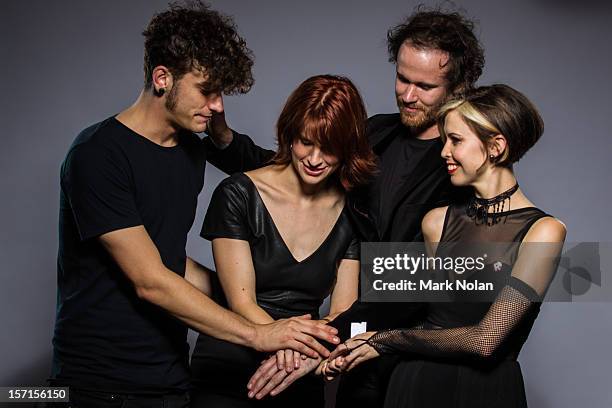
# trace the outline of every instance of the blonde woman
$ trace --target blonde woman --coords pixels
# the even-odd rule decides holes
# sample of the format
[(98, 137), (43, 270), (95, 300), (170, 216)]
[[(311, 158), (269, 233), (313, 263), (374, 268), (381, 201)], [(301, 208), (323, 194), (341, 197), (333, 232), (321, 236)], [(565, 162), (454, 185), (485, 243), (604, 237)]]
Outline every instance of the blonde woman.
[(524, 95), (504, 84), (478, 88), (463, 99), (450, 102), (441, 109), (438, 125), (445, 144), (442, 154), (453, 184), (457, 186), (472, 186), (474, 194), (470, 202), (433, 209), (423, 218), (422, 226), (427, 248), (433, 255), (439, 243), (452, 242), (455, 249), (444, 255), (460, 255), (461, 249), (473, 244), (496, 242), (499, 253), (489, 259), (502, 260), (487, 266), (502, 275), (504, 284), (496, 286), (497, 296), (493, 302), (462, 302), (430, 303), (424, 328), (369, 332), (356, 336), (338, 347), (323, 371), (329, 376), (348, 370), (365, 361), (386, 353), (402, 354), (407, 356), (395, 369), (390, 380), (384, 407), (526, 407), (526, 400), (522, 376), (517, 357), (539, 312), (541, 301), (553, 276), (566, 233), (564, 224), (536, 207), (520, 189), (512, 167), (537, 141), (543, 132), (543, 123), (536, 109)]

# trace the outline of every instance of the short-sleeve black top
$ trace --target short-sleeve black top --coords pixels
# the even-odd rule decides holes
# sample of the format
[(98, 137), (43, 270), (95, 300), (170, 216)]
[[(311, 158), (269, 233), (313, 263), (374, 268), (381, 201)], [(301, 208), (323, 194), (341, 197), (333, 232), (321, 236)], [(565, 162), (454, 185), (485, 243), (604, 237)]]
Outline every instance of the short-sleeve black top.
[(307, 258), (299, 262), (294, 258), (282, 238), (256, 187), (250, 178), (241, 172), (222, 181), (213, 194), (205, 219), (201, 234), (205, 239), (227, 238), (249, 241), (256, 278), (256, 293), (257, 303), (275, 319), (309, 313), (316, 317), (321, 303), (330, 293), (336, 278), (336, 269), (341, 259), (359, 259), (359, 242), (355, 239), (345, 206), (330, 233), (319, 247)]
[(111, 117), (82, 131), (71, 146), (61, 169), (58, 269), (58, 298), (54, 339), (52, 383), (84, 388), (136, 392), (159, 392), (189, 389), (187, 327), (159, 308), (138, 298), (132, 285), (96, 237), (115, 230), (142, 225), (158, 249), (165, 267), (184, 277), (186, 258), (185, 248), (187, 236), (194, 219), (198, 197), (203, 185), (206, 155), (203, 144), (197, 135), (187, 132), (179, 133), (177, 146), (162, 147), (139, 135)]

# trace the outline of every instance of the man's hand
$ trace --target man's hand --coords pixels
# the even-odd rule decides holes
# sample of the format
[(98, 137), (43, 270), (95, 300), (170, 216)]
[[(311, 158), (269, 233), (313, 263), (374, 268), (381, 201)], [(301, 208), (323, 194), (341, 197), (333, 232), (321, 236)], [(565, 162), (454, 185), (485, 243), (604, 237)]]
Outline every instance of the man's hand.
[(252, 347), (259, 351), (274, 352), (278, 350), (291, 349), (312, 358), (325, 357), (329, 356), (329, 352), (325, 347), (315, 340), (315, 337), (326, 341), (333, 344), (338, 344), (341, 340), (336, 336), (337, 330), (318, 321), (311, 320), (309, 315), (296, 317), (287, 319), (281, 319), (273, 323), (255, 326), (256, 333), (253, 342)]
[(366, 332), (355, 336), (341, 344), (333, 351), (329, 357), (330, 362), (327, 367), (328, 371), (324, 373), (326, 377), (337, 375), (339, 369), (342, 372), (348, 371), (365, 361), (378, 357), (379, 353), (367, 342), (376, 332)]
[(262, 363), (258, 370), (254, 374), (249, 381), (247, 385), (249, 398), (261, 399), (268, 395), (275, 396), (284, 390), (295, 381), (317, 368), (322, 359), (320, 357), (316, 358), (308, 358), (301, 363), (299, 368), (295, 369), (290, 373), (283, 368), (279, 369), (276, 355), (273, 355)]
[(209, 122), (207, 127), (206, 132), (211, 138), (214, 143), (217, 147), (222, 149), (231, 143), (233, 139), (233, 134), (226, 121), (224, 112), (219, 113), (215, 112), (212, 116)]
[[(276, 353), (276, 362), (279, 369), (285, 369), (289, 373), (296, 369), (300, 368), (301, 361), (306, 359), (310, 357), (290, 349), (285, 349), (283, 350), (278, 350)], [(316, 321), (325, 325), (329, 323), (329, 320), (322, 319)]]

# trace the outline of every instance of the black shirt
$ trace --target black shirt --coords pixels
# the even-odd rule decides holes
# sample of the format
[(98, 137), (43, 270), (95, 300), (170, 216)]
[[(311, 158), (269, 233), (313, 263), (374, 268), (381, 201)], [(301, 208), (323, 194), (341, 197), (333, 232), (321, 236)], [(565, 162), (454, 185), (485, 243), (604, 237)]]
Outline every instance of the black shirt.
[(201, 140), (194, 134), (186, 132), (179, 135), (177, 146), (162, 147), (137, 134), (112, 117), (82, 131), (71, 146), (61, 169), (58, 270), (58, 299), (54, 341), (52, 383), (88, 388), (132, 392), (158, 392), (187, 389), (189, 385), (187, 327), (159, 308), (137, 297), (134, 288), (96, 237), (114, 230), (143, 225), (159, 251), (164, 265), (179, 275), (184, 276), (186, 259), (185, 247), (188, 232), (194, 219), (198, 196), (203, 186), (206, 154)]
[[(379, 173), (370, 186), (369, 203), (370, 213), (373, 218), (380, 235), (389, 223), (394, 213), (394, 206), (403, 201), (398, 196), (404, 181), (420, 177), (418, 165), (431, 148), (438, 149), (441, 144), (439, 138), (424, 140), (418, 139), (406, 131), (393, 138), (386, 149), (379, 154), (378, 159)], [(405, 241), (413, 237), (404, 237)]]

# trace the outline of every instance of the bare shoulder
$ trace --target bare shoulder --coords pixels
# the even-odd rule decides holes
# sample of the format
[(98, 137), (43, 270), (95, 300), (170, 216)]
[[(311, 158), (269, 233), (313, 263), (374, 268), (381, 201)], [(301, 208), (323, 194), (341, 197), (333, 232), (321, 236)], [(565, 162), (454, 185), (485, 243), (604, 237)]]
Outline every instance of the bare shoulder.
[(432, 242), (439, 242), (441, 237), (448, 206), (441, 207), (435, 208), (426, 213), (422, 221), (421, 225), (424, 237), (427, 241)]
[(266, 175), (270, 173), (270, 167), (273, 167), (271, 166), (265, 166), (260, 168), (259, 168), (245, 172), (244, 174), (254, 181), (260, 181), (262, 177), (265, 179)]
[(269, 165), (260, 168), (245, 172), (244, 174), (251, 179), (252, 182), (256, 185), (260, 192), (270, 190), (274, 184), (275, 177), (278, 172), (278, 166), (274, 165)]
[(523, 241), (526, 242), (562, 242), (565, 240), (567, 229), (564, 223), (558, 219), (553, 217), (543, 217), (533, 224), (526, 235)]

